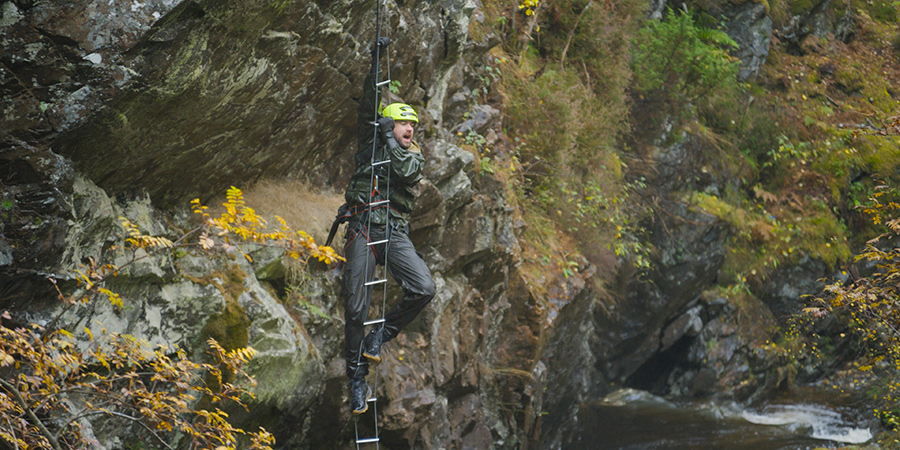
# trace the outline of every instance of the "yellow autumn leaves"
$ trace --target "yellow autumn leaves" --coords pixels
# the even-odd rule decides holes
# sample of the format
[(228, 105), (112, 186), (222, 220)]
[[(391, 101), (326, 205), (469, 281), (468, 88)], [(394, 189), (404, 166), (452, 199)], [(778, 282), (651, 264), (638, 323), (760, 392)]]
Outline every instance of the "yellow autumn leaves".
[[(281, 217), (274, 216), (278, 224), (276, 228), (269, 228), (267, 221), (256, 213), (254, 209), (246, 205), (242, 191), (233, 186), (226, 193), (225, 211), (218, 217), (214, 217), (209, 214), (208, 207), (202, 205), (199, 199), (191, 201), (192, 211), (200, 216), (202, 222), (200, 235), (198, 242), (202, 248), (208, 250), (220, 248), (229, 253), (239, 249), (231, 242), (234, 236), (244, 242), (265, 246), (275, 246), (284, 249), (286, 255), (296, 260), (314, 258), (329, 264), (343, 259), (330, 247), (317, 245), (312, 237), (304, 232), (291, 229)], [(253, 261), (249, 255), (243, 253), (244, 258)]]
[(538, 5), (541, 0), (522, 0), (519, 6), (519, 10), (523, 10), (526, 15), (529, 16), (534, 15), (534, 12)]
[[(153, 249), (187, 246), (198, 246), (204, 250), (221, 250), (227, 253), (240, 252), (250, 263), (253, 259), (237, 245), (243, 243), (282, 248), (289, 258), (297, 260), (313, 258), (325, 263), (330, 264), (343, 259), (330, 247), (317, 245), (312, 237), (305, 232), (291, 229), (282, 217), (274, 216), (278, 226), (269, 227), (268, 222), (253, 209), (246, 204), (241, 190), (232, 186), (226, 192), (226, 201), (222, 204), (225, 209), (217, 218), (211, 215), (208, 207), (203, 205), (198, 198), (191, 201), (191, 210), (200, 217), (201, 225), (192, 231), (199, 234), (196, 242), (187, 242), (186, 235), (174, 242), (164, 237), (152, 236), (142, 233), (138, 227), (127, 218), (120, 217), (120, 222), (129, 235), (126, 241), (133, 249), (142, 249), (149, 252)], [(90, 282), (90, 277), (85, 276), (85, 281)]]
[[(138, 424), (152, 442), (169, 449), (173, 435), (186, 436), (192, 448), (235, 449), (240, 441), (243, 449), (270, 450), (275, 437), (264, 429), (246, 431), (230, 424), (227, 413), (217, 406), (230, 401), (241, 406), (243, 399), (254, 398), (250, 388), (256, 383), (242, 368), (256, 354), (252, 348), (225, 349), (212, 339), (207, 342), (211, 363), (201, 363), (190, 360), (183, 349), (153, 348), (129, 335), (84, 327), (83, 340), (79, 345), (71, 332), (57, 326), (56, 319), (45, 325), (13, 326), (14, 320), (8, 312), (0, 310), (0, 366), (5, 374), (0, 381), (0, 443), (13, 448), (90, 448), (90, 436), (83, 434), (76, 421), (59, 419), (84, 415), (103, 415), (126, 424)], [(70, 294), (64, 294), (54, 279), (50, 279), (66, 309), (89, 302), (92, 297), (106, 298), (118, 309), (124, 308), (122, 296), (106, 287), (106, 282), (126, 267), (159, 252), (190, 249), (209, 255), (213, 252), (239, 252), (250, 262), (249, 248), (263, 246), (281, 248), (286, 256), (303, 261), (313, 257), (328, 264), (343, 259), (328, 246), (319, 246), (306, 232), (293, 230), (278, 216), (274, 228), (246, 204), (241, 189), (233, 187), (227, 190), (223, 213), (214, 217), (198, 199), (190, 203), (200, 222), (174, 239), (145, 233), (129, 219), (120, 216), (119, 221), (125, 231), (125, 247), (133, 251), (133, 259), (115, 266), (90, 257), (73, 275), (79, 286)], [(73, 395), (80, 399), (81, 412), (70, 410), (69, 398)]]
[[(127, 424), (139, 424), (152, 442), (170, 449), (171, 431), (188, 437), (191, 448), (237, 449), (240, 441), (247, 443), (244, 448), (256, 450), (270, 450), (275, 438), (267, 430), (248, 431), (232, 426), (227, 419), (229, 415), (218, 406), (229, 401), (242, 407), (244, 398), (253, 398), (253, 393), (243, 386), (255, 387), (255, 382), (242, 369), (255, 353), (252, 348), (225, 349), (213, 339), (207, 339), (209, 363), (192, 362), (183, 349), (160, 346), (154, 349), (130, 335), (115, 333), (103, 329), (99, 340), (86, 328), (86, 337), (92, 342), (85, 351), (78, 348), (72, 334), (63, 329), (49, 330), (39, 326), (9, 328), (0, 323), (0, 367), (5, 367), (7, 377), (0, 379), (0, 418), (5, 425), (0, 431), (0, 441), (14, 448), (91, 448), (91, 439), (74, 420), (66, 421), (60, 418), (102, 414)], [(71, 398), (79, 398), (78, 409), (72, 410)], [(3, 313), (2, 320), (10, 320), (9, 313)]]

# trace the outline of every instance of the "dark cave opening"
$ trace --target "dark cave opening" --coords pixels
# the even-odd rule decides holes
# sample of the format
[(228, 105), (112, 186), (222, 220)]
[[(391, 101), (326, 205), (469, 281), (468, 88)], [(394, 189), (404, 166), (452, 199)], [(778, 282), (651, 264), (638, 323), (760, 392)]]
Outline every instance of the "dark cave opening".
[(648, 391), (656, 395), (665, 395), (669, 389), (669, 379), (674, 371), (687, 369), (691, 364), (688, 358), (690, 348), (697, 338), (685, 336), (680, 339), (668, 349), (657, 353), (649, 359), (627, 378), (625, 383), (625, 387)]

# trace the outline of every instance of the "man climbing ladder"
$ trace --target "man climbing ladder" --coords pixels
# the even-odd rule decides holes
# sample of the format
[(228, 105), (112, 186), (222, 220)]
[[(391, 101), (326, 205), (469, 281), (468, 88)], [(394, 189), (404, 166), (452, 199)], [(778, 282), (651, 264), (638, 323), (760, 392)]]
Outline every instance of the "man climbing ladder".
[[(342, 283), (345, 311), (345, 353), (350, 392), (351, 412), (356, 415), (366, 412), (371, 391), (366, 380), (369, 362), (380, 363), (382, 345), (398, 335), (435, 296), (435, 285), (428, 268), (409, 238), (408, 217), (415, 199), (411, 189), (420, 181), (424, 159), (418, 146), (412, 139), (418, 117), (412, 106), (400, 103), (390, 104), (379, 113), (380, 97), (378, 78), (380, 73), (379, 57), (391, 42), (389, 38), (378, 38), (372, 52), (372, 66), (365, 80), (358, 111), (358, 149), (355, 157), (356, 169), (345, 192), (346, 205), (345, 214), (349, 217), (344, 254), (347, 261), (344, 265)], [(375, 265), (383, 265), (403, 290), (403, 296), (399, 303), (392, 307), (364, 338), (366, 321), (374, 284)]]

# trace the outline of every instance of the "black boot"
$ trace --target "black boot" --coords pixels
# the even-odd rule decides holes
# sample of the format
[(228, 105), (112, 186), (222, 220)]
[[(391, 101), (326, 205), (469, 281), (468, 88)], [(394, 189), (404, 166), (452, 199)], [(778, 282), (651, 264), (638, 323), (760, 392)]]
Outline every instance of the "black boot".
[(383, 342), (384, 326), (380, 326), (370, 331), (364, 340), (364, 348), (363, 355), (374, 363), (381, 363), (381, 358), (380, 353)]
[(351, 409), (352, 414), (357, 415), (365, 413), (368, 408), (368, 401), (372, 395), (371, 390), (364, 378), (360, 378), (356, 379), (351, 379), (349, 384)]

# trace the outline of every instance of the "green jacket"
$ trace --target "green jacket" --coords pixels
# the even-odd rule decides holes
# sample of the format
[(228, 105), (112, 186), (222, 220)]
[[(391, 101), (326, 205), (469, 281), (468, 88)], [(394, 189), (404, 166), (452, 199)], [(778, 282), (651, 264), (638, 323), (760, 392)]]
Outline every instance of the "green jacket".
[[(415, 199), (412, 189), (422, 177), (421, 173), (424, 166), (424, 158), (417, 143), (413, 142), (409, 149), (404, 149), (398, 145), (389, 147), (378, 142), (377, 148), (374, 122), (382, 116), (379, 110), (376, 114), (375, 105), (380, 105), (380, 94), (375, 86), (375, 73), (370, 72), (365, 80), (363, 96), (359, 103), (358, 116), (358, 148), (355, 157), (356, 169), (350, 180), (345, 196), (346, 204), (357, 211), (368, 211), (371, 216), (371, 224), (387, 224), (388, 210), (393, 224), (404, 225), (408, 223), (409, 214), (413, 207)], [(390, 160), (389, 173), (390, 186), (387, 179), (378, 176), (375, 189), (372, 189), (372, 153), (374, 147), (376, 153), (376, 161)], [(363, 206), (387, 199), (388, 194), (390, 203), (370, 208)], [(353, 218), (363, 220), (364, 214), (356, 213)]]

